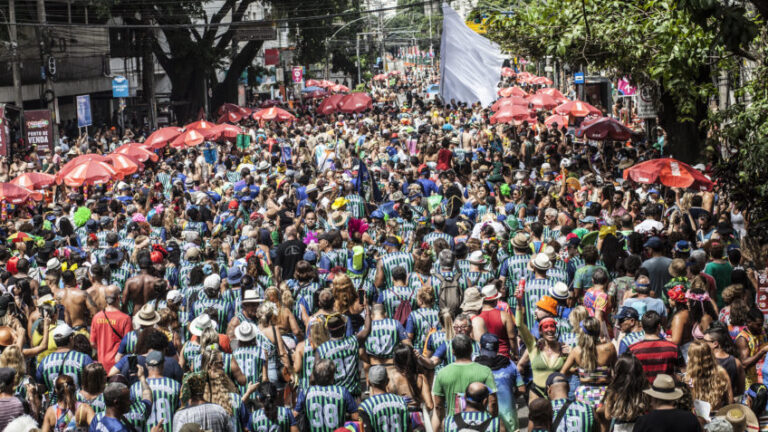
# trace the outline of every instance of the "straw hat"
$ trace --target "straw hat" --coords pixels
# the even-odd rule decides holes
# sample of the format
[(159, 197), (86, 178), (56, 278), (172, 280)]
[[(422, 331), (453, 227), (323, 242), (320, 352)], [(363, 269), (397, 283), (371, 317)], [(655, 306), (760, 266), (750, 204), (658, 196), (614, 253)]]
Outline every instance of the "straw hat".
[(152, 304), (145, 304), (139, 311), (137, 315), (133, 317), (133, 321), (134, 325), (138, 327), (145, 326), (151, 326), (156, 324), (160, 321), (161, 317), (157, 312)]
[[(672, 376), (665, 374), (659, 374), (654, 380), (651, 388), (642, 391), (653, 398), (668, 401), (673, 401), (682, 397), (683, 391), (676, 387)], [(726, 406), (722, 409), (728, 408)]]
[(461, 308), (463, 312), (472, 312), (481, 310), (483, 302), (484, 297), (482, 293), (475, 287), (471, 287), (466, 289), (464, 293), (464, 298), (462, 303)]
[(544, 253), (538, 253), (532, 261), (532, 266), (536, 269), (545, 271), (551, 269), (551, 262), (549, 256)]
[(759, 430), (759, 423), (757, 418), (753, 411), (747, 406), (740, 404), (730, 404), (719, 409), (717, 412), (717, 417), (723, 417), (732, 425), (734, 432), (742, 432), (746, 430)]

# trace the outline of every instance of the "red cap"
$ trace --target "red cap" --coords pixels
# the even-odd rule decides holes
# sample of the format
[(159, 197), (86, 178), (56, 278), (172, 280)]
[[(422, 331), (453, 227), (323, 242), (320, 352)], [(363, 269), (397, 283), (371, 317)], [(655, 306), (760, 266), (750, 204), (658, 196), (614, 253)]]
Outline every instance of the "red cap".
[(239, 205), (238, 201), (234, 200), (233, 200), (229, 202), (228, 207), (231, 210), (237, 209), (239, 206)]
[(158, 251), (152, 251), (150, 255), (152, 263), (157, 264), (162, 262), (163, 260), (163, 256), (162, 252)]

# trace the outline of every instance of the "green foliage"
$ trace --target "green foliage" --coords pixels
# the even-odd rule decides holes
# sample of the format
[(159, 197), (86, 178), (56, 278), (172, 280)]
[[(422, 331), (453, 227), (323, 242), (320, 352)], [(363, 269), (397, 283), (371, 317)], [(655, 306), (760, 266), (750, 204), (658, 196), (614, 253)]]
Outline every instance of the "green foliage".
[(754, 44), (762, 50), (758, 54), (759, 62), (751, 75), (751, 79), (737, 91), (737, 101), (726, 110), (713, 112), (707, 122), (713, 132), (713, 143), (719, 143), (717, 174), (719, 181), (728, 188), (734, 200), (743, 203), (751, 213), (753, 221), (762, 221), (764, 226), (768, 220), (768, 208), (765, 204), (768, 200), (768, 166), (765, 162), (768, 158), (768, 51), (765, 35), (761, 42)]

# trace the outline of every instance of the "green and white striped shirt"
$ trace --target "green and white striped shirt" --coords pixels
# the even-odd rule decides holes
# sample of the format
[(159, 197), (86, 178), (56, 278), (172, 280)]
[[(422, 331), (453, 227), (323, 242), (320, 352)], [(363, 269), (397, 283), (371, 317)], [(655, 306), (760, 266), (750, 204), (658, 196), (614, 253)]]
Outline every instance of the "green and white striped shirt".
[(399, 252), (395, 252), (386, 254), (381, 257), (382, 268), (384, 272), (385, 284), (385, 288), (390, 288), (393, 286), (392, 275), (393, 269), (399, 266), (403, 266), (408, 274), (413, 270), (413, 258), (409, 253), (397, 251)]
[[(577, 401), (573, 401), (568, 407), (565, 414), (556, 431), (556, 432), (589, 431), (593, 430), (593, 426), (595, 421), (593, 409), (585, 403)], [(557, 416), (559, 411), (566, 403), (566, 399), (551, 400), (553, 411), (553, 421)]]
[(318, 354), (320, 358), (329, 359), (333, 360), (336, 365), (336, 370), (334, 383), (347, 389), (353, 395), (360, 395), (360, 389), (359, 384), (358, 356), (359, 344), (356, 336), (351, 336), (340, 339), (329, 340), (318, 347)]
[(409, 415), (406, 403), (402, 397), (394, 394), (385, 393), (372, 396), (361, 403), (358, 410), (367, 416), (373, 432), (405, 432), (408, 428)]

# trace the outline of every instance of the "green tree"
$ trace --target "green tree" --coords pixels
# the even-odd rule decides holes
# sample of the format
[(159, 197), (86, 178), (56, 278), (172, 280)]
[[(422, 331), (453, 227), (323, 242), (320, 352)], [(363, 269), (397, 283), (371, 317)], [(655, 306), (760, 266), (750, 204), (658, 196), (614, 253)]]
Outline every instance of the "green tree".
[(712, 75), (722, 70), (732, 70), (736, 65), (733, 56), (734, 52), (745, 53), (754, 34), (754, 25), (742, 7), (729, 9), (726, 15), (736, 27), (720, 27), (710, 10), (707, 20), (694, 13), (701, 10), (696, 4), (683, 4), (675, 0), (609, 0), (600, 2), (583, 0), (579, 2), (570, 1), (521, 3), (515, 9), (515, 15), (493, 14), (489, 35), (509, 51), (533, 58), (551, 55), (572, 66), (586, 66), (593, 70), (607, 70), (618, 76), (629, 76), (635, 84), (654, 84), (659, 90), (658, 112), (660, 125), (667, 131), (673, 156), (689, 161), (699, 158), (706, 139), (706, 130), (702, 123), (708, 116), (708, 100), (717, 94)]

